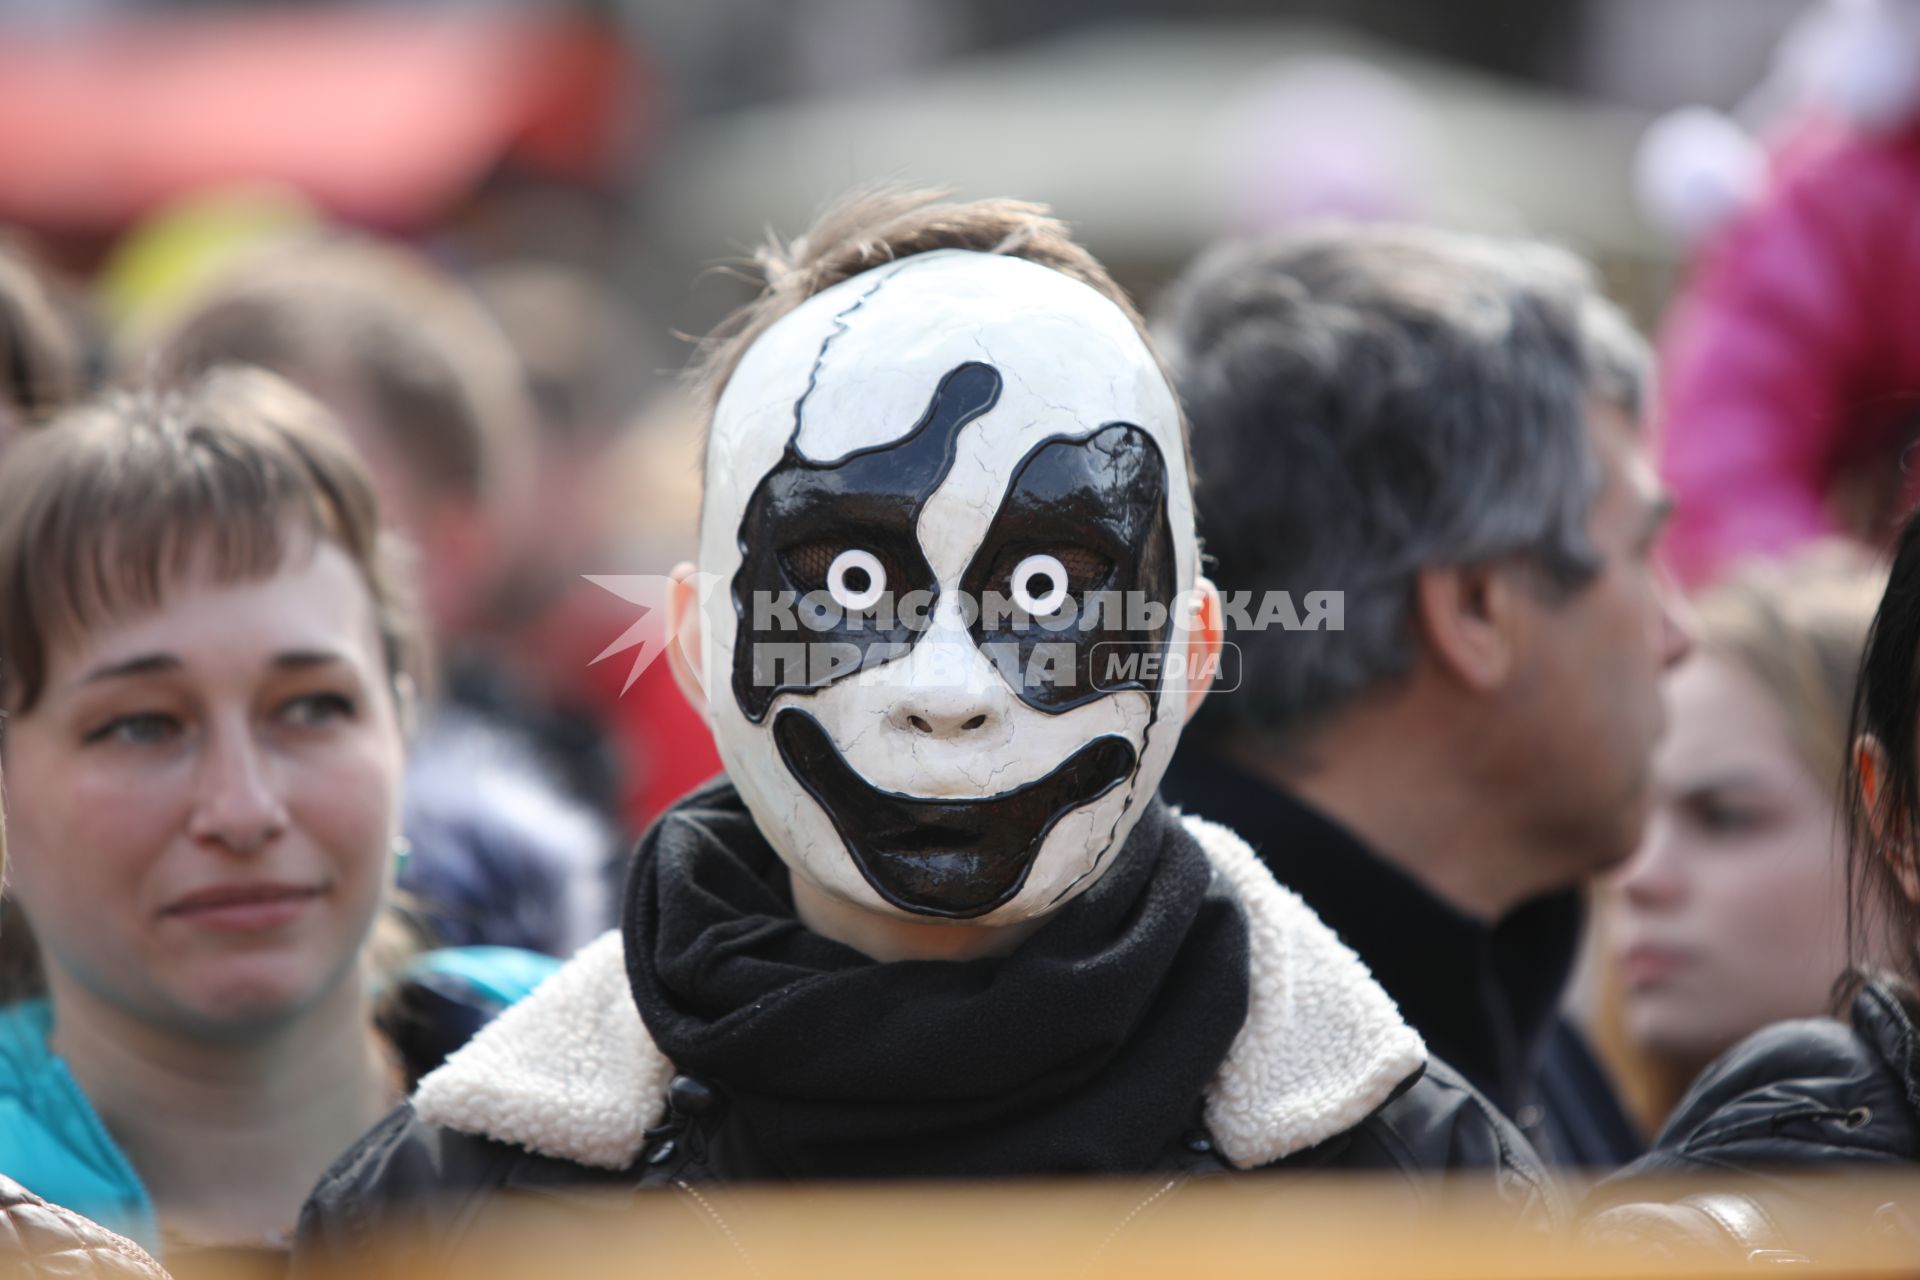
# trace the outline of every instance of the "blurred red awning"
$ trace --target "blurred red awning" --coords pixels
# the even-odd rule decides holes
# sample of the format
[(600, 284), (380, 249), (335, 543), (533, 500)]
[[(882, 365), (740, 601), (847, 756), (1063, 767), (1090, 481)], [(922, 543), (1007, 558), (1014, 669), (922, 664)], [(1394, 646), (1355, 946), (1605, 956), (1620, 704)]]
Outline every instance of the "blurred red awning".
[(611, 33), (591, 22), (481, 14), (332, 10), (113, 21), (69, 32), (0, 32), (0, 219), (55, 232), (111, 232), (170, 199), (212, 184), (257, 181), (288, 183), (341, 219), (401, 229), (431, 220), (507, 157), (559, 178), (590, 182), (609, 178), (633, 146), (640, 87), (636, 61)]

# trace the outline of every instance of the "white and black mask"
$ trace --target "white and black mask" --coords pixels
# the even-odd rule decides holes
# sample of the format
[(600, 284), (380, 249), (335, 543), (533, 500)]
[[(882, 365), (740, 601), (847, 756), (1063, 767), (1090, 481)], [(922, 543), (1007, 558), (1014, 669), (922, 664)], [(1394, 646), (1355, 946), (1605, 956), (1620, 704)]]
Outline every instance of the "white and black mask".
[(949, 250), (879, 267), (815, 296), (755, 340), (726, 386), (712, 421), (700, 557), (712, 589), (702, 609), (708, 711), (723, 762), (763, 833), (795, 874), (858, 906), (888, 914), (1006, 923), (1047, 913), (1093, 882), (1109, 864), (1162, 777), (1185, 715), (1184, 695), (1159, 679), (1167, 653), (1180, 646), (1198, 558), (1176, 399), (1130, 318), (1092, 288), (1031, 261)]

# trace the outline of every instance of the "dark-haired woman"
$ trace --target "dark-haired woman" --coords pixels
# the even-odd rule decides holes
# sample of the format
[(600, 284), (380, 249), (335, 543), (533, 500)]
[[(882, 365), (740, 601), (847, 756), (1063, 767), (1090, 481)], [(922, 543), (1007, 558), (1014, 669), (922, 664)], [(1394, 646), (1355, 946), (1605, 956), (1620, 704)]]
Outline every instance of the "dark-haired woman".
[[(1689, 1236), (1698, 1244), (1791, 1248), (1798, 1234), (1830, 1227), (1836, 1215), (1863, 1210), (1874, 1227), (1920, 1242), (1920, 1205), (1857, 1202), (1858, 1189), (1875, 1185), (1850, 1179), (1775, 1181), (1778, 1173), (1839, 1171), (1914, 1176), (1920, 1169), (1920, 869), (1920, 532), (1918, 512), (1900, 535), (1887, 587), (1872, 625), (1856, 688), (1844, 785), (1848, 842), (1849, 947), (1854, 965), (1839, 982), (1841, 1018), (1784, 1022), (1762, 1030), (1729, 1051), (1701, 1076), (1670, 1118), (1651, 1153), (1604, 1184), (1597, 1196), (1595, 1226), (1602, 1235)], [(1700, 1190), (1658, 1201), (1649, 1199), (1647, 1178), (1678, 1178)], [(1892, 957), (1886, 965), (1865, 962), (1873, 953)]]

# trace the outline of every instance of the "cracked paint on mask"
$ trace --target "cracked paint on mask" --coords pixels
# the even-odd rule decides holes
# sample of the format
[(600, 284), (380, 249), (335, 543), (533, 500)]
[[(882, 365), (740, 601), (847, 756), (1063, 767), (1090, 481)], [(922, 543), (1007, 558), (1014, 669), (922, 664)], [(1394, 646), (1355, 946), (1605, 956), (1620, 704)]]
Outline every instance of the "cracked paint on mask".
[[(762, 832), (794, 873), (850, 903), (881, 914), (1002, 924), (1046, 914), (1099, 877), (1152, 794), (1176, 743), (1184, 710), (1152, 676), (1092, 689), (1092, 648), (1106, 639), (1166, 652), (1186, 634), (1172, 621), (1095, 630), (1088, 620), (1024, 632), (1008, 616), (985, 620), (960, 602), (1003, 587), (1024, 563), (1029, 604), (1053, 587), (1136, 593), (1169, 609), (1194, 585), (1198, 556), (1177, 404), (1156, 361), (1127, 314), (1091, 288), (1041, 265), (995, 255), (945, 251), (905, 258), (827, 289), (769, 327), (743, 356), (714, 410), (702, 526), (700, 568), (726, 586), (702, 610), (709, 717), (724, 764)], [(918, 591), (929, 608), (911, 624), (837, 637), (855, 656), (820, 679), (781, 680), (749, 651), (760, 641), (750, 597), (767, 585), (802, 596), (853, 552), (898, 594)], [(1069, 654), (1065, 678), (1038, 690), (1023, 680), (1024, 657), (1050, 641)]]

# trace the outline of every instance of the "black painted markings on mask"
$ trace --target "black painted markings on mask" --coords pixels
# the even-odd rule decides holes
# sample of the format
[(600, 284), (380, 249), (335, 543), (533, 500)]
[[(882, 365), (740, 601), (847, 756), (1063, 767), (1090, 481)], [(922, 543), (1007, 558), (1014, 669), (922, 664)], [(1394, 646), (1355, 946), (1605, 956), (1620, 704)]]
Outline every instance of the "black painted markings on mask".
[[(940, 586), (917, 539), (920, 516), (955, 464), (959, 431), (997, 404), (1003, 383), (993, 366), (970, 361), (945, 374), (917, 425), (897, 440), (828, 462), (810, 462), (797, 452), (798, 424), (780, 463), (757, 485), (742, 520), (733, 597), (740, 628), (733, 673), (736, 699), (751, 723), (763, 723), (782, 692), (815, 693), (839, 679), (902, 656), (918, 638), (939, 599)], [(1165, 649), (1177, 580), (1167, 505), (1168, 469), (1153, 436), (1131, 423), (1110, 423), (1083, 435), (1060, 435), (1040, 442), (1022, 459), (959, 585), (971, 599), (970, 636), (1028, 707), (1054, 714), (1128, 688), (1149, 694), (1149, 732), (1158, 712), (1158, 668), (1123, 683), (1095, 682), (1095, 647), (1106, 641)], [(969, 919), (989, 912), (1018, 896), (1047, 837), (1065, 816), (1124, 785), (1138, 767), (1140, 754), (1128, 739), (1108, 733), (1083, 744), (1041, 778), (992, 797), (936, 800), (881, 791), (852, 768), (823, 726), (811, 714), (789, 706), (771, 724), (779, 757), (831, 820), (868, 884), (892, 906), (922, 915)], [(802, 597), (821, 589), (825, 564), (848, 547), (871, 553), (883, 567), (889, 594), (920, 593), (925, 606), (917, 618), (897, 613), (884, 628), (869, 618), (801, 632), (754, 624), (754, 598)], [(991, 593), (1010, 598), (1009, 573), (1022, 557), (1037, 553), (1058, 558), (1077, 614), (1065, 627), (982, 609)], [(769, 650), (796, 642), (841, 644), (850, 659), (822, 678), (782, 681), (762, 660)], [(1033, 682), (1024, 677), (1037, 646), (1050, 643), (1072, 651), (1066, 680)], [(1154, 625), (1129, 626), (1129, 602), (1160, 605)], [(1098, 615), (1085, 609), (1086, 596), (1106, 601)]]
[(915, 914), (960, 919), (979, 917), (1018, 895), (1048, 834), (1063, 817), (1125, 783), (1139, 761), (1132, 744), (1117, 735), (1103, 735), (1087, 742), (1045, 776), (997, 795), (972, 799), (939, 799), (905, 796), (880, 790), (867, 781), (843, 758), (826, 729), (808, 713), (788, 706), (774, 718), (773, 733), (782, 760), (829, 817), (869, 885), (888, 903)]
[[(951, 470), (961, 429), (994, 407), (1004, 382), (992, 365), (968, 361), (944, 375), (921, 419), (903, 437), (826, 462), (811, 461), (798, 453), (799, 417), (782, 459), (755, 487), (738, 532), (742, 562), (732, 582), (732, 598), (740, 629), (734, 652), (733, 684), (736, 700), (749, 721), (761, 724), (780, 693), (815, 691), (847, 676), (904, 655), (924, 628), (898, 610), (891, 619), (830, 615), (817, 629), (802, 622), (797, 630), (784, 623), (826, 588), (821, 561), (836, 549), (857, 548), (874, 554), (887, 576), (886, 590), (896, 601), (911, 593), (923, 593), (929, 618), (940, 587), (916, 538), (920, 512)], [(830, 655), (801, 673), (780, 666), (798, 647)], [(791, 613), (763, 606), (783, 601)]]
[[(1164, 654), (1178, 581), (1168, 511), (1168, 471), (1158, 443), (1141, 427), (1117, 421), (1083, 437), (1053, 437), (1035, 446), (1020, 463), (996, 517), (962, 577), (962, 588), (982, 605), (971, 626), (974, 641), (1028, 706), (1058, 714), (1114, 692), (1135, 689), (1148, 693), (1157, 714), (1160, 661), (1131, 664), (1128, 678), (1112, 680), (1096, 668), (1102, 655)], [(1056, 619), (1035, 617), (1005, 603), (1015, 596), (1011, 577), (1022, 561), (1035, 553), (1054, 557), (1065, 571), (1072, 605)]]

